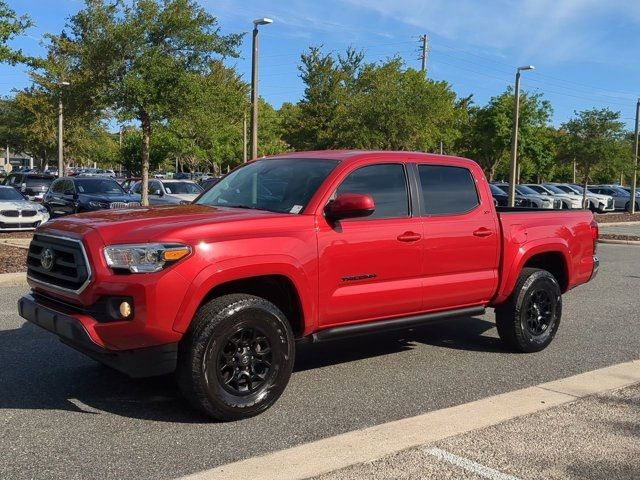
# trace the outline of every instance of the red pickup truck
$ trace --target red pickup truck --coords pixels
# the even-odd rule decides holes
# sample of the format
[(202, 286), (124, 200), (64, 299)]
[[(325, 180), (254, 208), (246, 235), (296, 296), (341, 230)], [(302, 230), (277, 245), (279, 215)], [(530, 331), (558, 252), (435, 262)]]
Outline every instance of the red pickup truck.
[(561, 294), (591, 279), (596, 274), (598, 227), (588, 210), (556, 211), (496, 208), (485, 175), (475, 162), (457, 157), (403, 152), (326, 151), (292, 153), (253, 161), (235, 170), (189, 205), (109, 211), (73, 215), (48, 222), (37, 230), (28, 253), (28, 280), (33, 291), (19, 300), (19, 315), (59, 336), (63, 342), (102, 362), (135, 377), (175, 373), (183, 393), (197, 408), (216, 419), (231, 420), (254, 416), (271, 406), (284, 390), (293, 368), (296, 341), (322, 341), (355, 334), (412, 327), (436, 319), (482, 314), (488, 306), (495, 309), (498, 333), (509, 349), (524, 352), (540, 351), (552, 341), (561, 319)]

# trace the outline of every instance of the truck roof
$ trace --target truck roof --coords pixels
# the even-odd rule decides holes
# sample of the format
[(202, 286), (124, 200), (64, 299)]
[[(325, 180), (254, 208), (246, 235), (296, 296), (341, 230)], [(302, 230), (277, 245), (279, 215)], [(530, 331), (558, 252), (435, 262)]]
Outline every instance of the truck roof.
[(416, 159), (420, 158), (432, 160), (450, 160), (458, 164), (462, 163), (477, 164), (472, 160), (461, 157), (414, 151), (380, 151), (358, 150), (345, 149), (341, 150), (328, 150), (306, 151), (300, 151), (288, 152), (267, 157), (264, 159), (275, 159), (292, 157), (299, 158), (313, 158), (333, 160), (337, 160), (341, 162), (365, 158), (369, 156), (373, 157), (382, 156), (393, 158), (396, 157), (405, 159), (408, 157)]

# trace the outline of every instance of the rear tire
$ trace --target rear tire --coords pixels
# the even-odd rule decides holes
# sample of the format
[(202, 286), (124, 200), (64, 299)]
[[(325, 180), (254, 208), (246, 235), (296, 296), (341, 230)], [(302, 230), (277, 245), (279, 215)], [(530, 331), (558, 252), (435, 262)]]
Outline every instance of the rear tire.
[(502, 341), (509, 348), (516, 351), (525, 353), (541, 351), (549, 345), (555, 336), (560, 323), (562, 307), (561, 289), (555, 277), (545, 270), (530, 268), (524, 268), (521, 273), (513, 291), (507, 300), (495, 310), (497, 330)]
[(264, 299), (247, 294), (230, 294), (211, 300), (199, 309), (179, 346), (177, 373), (178, 383), (183, 394), (191, 404), (210, 417), (223, 421), (231, 421), (251, 417), (263, 412), (276, 402), (286, 387), (293, 368), (295, 347), (292, 330), (285, 316), (276, 306)]

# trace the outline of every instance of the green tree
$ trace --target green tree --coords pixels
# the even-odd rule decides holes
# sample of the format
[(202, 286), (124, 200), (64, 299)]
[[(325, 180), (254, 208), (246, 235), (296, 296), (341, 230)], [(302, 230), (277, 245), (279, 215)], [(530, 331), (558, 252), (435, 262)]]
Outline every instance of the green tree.
[[(513, 89), (508, 88), (504, 93), (490, 99), (486, 106), (471, 108), (469, 124), (457, 147), (461, 152), (480, 163), (490, 180), (494, 179), (502, 166), (502, 173), (508, 170), (508, 161), (511, 145), (514, 99)], [(552, 105), (538, 93), (530, 94), (525, 92), (521, 96), (521, 100), (519, 120), (519, 157), (524, 160), (529, 159), (535, 162), (542, 162), (544, 158), (548, 158), (551, 145), (544, 140), (544, 132), (548, 125), (552, 115)]]
[(620, 119), (620, 112), (614, 112), (607, 108), (586, 110), (574, 113), (574, 117), (562, 125), (562, 129), (566, 132), (561, 148), (561, 157), (568, 160), (575, 160), (582, 174), (585, 188), (585, 195), (590, 176), (594, 167), (610, 164), (616, 161), (622, 155), (621, 148), (625, 134), (624, 124)]
[(214, 56), (237, 56), (236, 49), (242, 39), (241, 35), (222, 35), (215, 17), (209, 14), (193, 0), (137, 0), (130, 2), (119, 0), (86, 0), (85, 7), (70, 19), (68, 30), (51, 39), (63, 56), (71, 57), (73, 67), (83, 83), (93, 90), (93, 96), (100, 99), (103, 105), (112, 108), (122, 120), (138, 120), (141, 129), (142, 197), (143, 204), (148, 204), (148, 184), (150, 145), (153, 127), (167, 121), (183, 103), (187, 103), (193, 91), (194, 78), (206, 73)]
[(6, 1), (0, 0), (0, 63), (8, 63), (14, 65), (18, 63), (28, 63), (33, 62), (33, 58), (25, 55), (20, 49), (13, 49), (7, 44), (12, 40), (21, 35), (34, 24), (27, 15), (19, 15), (7, 5)]

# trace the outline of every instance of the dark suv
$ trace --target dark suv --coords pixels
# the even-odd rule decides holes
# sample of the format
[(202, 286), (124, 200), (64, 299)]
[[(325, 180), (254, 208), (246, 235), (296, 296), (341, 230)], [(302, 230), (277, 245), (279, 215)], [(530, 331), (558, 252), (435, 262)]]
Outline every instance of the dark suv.
[(52, 215), (57, 216), (106, 209), (123, 208), (140, 206), (140, 197), (126, 192), (114, 179), (102, 177), (64, 177), (54, 181), (44, 198), (43, 203)]
[(30, 200), (38, 201), (41, 202), (46, 192), (56, 177), (47, 174), (27, 173), (10, 173), (5, 179), (3, 183), (5, 185), (13, 187)]

